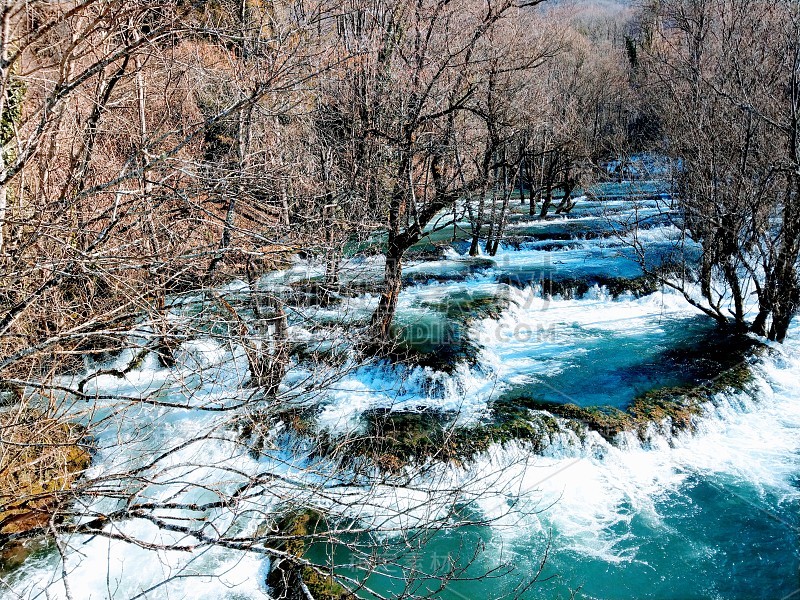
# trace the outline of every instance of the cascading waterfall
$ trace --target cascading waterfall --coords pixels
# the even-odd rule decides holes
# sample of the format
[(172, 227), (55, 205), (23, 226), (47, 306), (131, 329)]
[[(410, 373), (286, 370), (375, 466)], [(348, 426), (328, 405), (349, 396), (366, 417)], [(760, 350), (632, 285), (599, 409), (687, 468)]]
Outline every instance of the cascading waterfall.
[[(492, 598), (514, 593), (539, 566), (546, 548), (550, 549), (539, 582), (524, 591), (525, 598), (706, 598), (790, 598), (800, 590), (800, 328), (794, 327), (785, 345), (753, 359), (753, 378), (746, 390), (719, 391), (693, 419), (693, 430), (674, 433), (656, 421), (643, 433), (622, 432), (610, 441), (583, 426), (568, 426), (561, 417), (538, 455), (522, 442), (497, 444), (465, 465), (434, 464), (408, 487), (371, 489), (369, 503), (350, 517), (414, 526), (414, 506), (432, 512), (437, 489), (460, 487), (491, 525), (435, 535), (414, 559), (432, 566), (477, 544), (487, 547), (474, 572), (510, 562), (516, 568), (500, 579), (451, 584), (441, 598)], [(600, 218), (588, 210), (556, 224), (515, 222), (509, 229), (523, 241), (503, 247), (496, 258), (470, 260), (449, 250), (440, 261), (417, 261), (405, 270), (415, 283), (404, 288), (398, 313), (400, 323), (451, 324), (459, 339), (468, 341), (475, 353), (447, 369), (384, 361), (344, 367), (319, 396), (294, 398), (298, 405), (315, 404), (314, 427), (335, 435), (359, 430), (368, 410), (439, 411), (457, 426), (469, 427), (489, 419), (493, 402), (532, 397), (587, 407), (601, 403), (622, 407), (651, 388), (691, 383), (692, 372), (673, 361), (674, 351), (713, 341), (713, 328), (676, 293), (613, 294), (593, 277), (604, 272), (627, 279), (641, 275), (622, 243), (612, 236), (571, 238), (545, 248), (547, 233), (560, 228), (599, 226)], [(108, 374), (92, 379), (86, 387), (106, 396), (138, 397), (158, 388), (184, 409), (103, 400), (81, 413), (101, 422), (91, 476), (113, 475), (135, 466), (140, 457), (197, 439), (161, 462), (147, 493), (158, 499), (181, 498), (198, 502), (215, 496), (214, 481), (227, 490), (241, 483), (234, 473), (253, 474), (268, 468), (293, 480), (312, 480), (325, 470), (324, 457), (313, 457), (299, 440), (254, 458), (244, 451), (221, 415), (191, 408), (243, 401), (247, 368), (242, 349), (200, 338), (184, 343), (176, 353), (177, 367), (164, 368), (151, 358), (121, 379)], [(268, 560), (260, 555), (218, 548), (192, 552), (153, 552), (118, 540), (82, 535), (69, 540), (66, 570), (75, 598), (267, 598)], [(297, 342), (317, 343), (367, 316), (378, 298), (363, 292), (331, 307), (305, 307), (305, 318), (290, 323), (290, 335)], [(59, 554), (51, 548), (34, 554), (5, 578), (4, 598), (64, 598)], [(282, 501), (280, 483), (234, 514), (222, 510), (206, 516), (215, 526), (255, 530)], [(181, 540), (181, 535), (160, 530), (144, 519), (119, 524), (121, 536), (156, 542)], [(539, 281), (557, 275), (590, 281), (587, 292), (571, 297), (548, 295)], [(378, 259), (354, 259), (341, 268), (347, 281), (372, 281), (381, 270)], [(277, 291), (308, 275), (308, 264), (266, 277), (261, 284)], [(641, 233), (653, 247), (675, 237), (676, 231), (666, 224)], [(454, 318), (451, 298), (458, 296), (470, 312), (478, 298), (491, 312)], [(287, 374), (285, 385), (316, 375), (299, 364)], [(391, 596), (398, 582), (377, 577), (375, 585)], [(327, 321), (331, 326), (323, 335), (307, 324)], [(86, 499), (86, 512), (99, 508)]]

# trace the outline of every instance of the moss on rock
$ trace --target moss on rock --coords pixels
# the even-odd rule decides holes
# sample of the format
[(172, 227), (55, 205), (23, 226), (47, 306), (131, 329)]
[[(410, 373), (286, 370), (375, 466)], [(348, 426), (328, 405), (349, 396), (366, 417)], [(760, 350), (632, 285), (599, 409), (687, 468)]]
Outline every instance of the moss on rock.
[(37, 538), (18, 541), (11, 541), (6, 543), (0, 547), (0, 577), (7, 576), (21, 566), (27, 559), (49, 551), (52, 547), (52, 540), (41, 537)]
[[(315, 600), (355, 600), (356, 597), (339, 584), (331, 574), (320, 573), (317, 569), (292, 563), (286, 560), (275, 560), (267, 579), (273, 597), (279, 600), (306, 600), (307, 596), (301, 591), (304, 584)], [(288, 512), (280, 517), (275, 524), (276, 536), (272, 547), (302, 559), (315, 538), (326, 529), (324, 517), (320, 512), (310, 509), (303, 509)]]
[(539, 273), (520, 274), (501, 276), (498, 281), (518, 288), (524, 288), (533, 284), (541, 284), (542, 296), (559, 296), (566, 299), (581, 298), (594, 286), (604, 287), (611, 296), (616, 298), (628, 292), (638, 298), (654, 293), (659, 289), (659, 284), (655, 278), (648, 276), (643, 276), (632, 278), (594, 275), (578, 278), (556, 277), (547, 277), (541, 278)]
[(696, 386), (667, 387), (650, 391), (638, 396), (626, 410), (610, 406), (581, 407), (577, 405), (538, 401), (534, 399), (516, 398), (514, 402), (529, 409), (546, 412), (568, 420), (567, 423), (582, 423), (588, 430), (597, 432), (610, 442), (619, 434), (626, 431), (635, 433), (643, 440), (650, 424), (659, 424), (668, 421), (673, 435), (683, 431), (692, 430), (696, 417), (702, 414), (704, 403), (711, 401), (715, 394), (730, 390), (742, 392), (753, 378), (751, 367), (747, 361), (742, 361), (714, 378)]
[(552, 440), (552, 436), (561, 430), (558, 421), (551, 415), (544, 413), (535, 414), (523, 407), (498, 404), (493, 407), (491, 416), (484, 422), (468, 426), (453, 425), (454, 415), (446, 412), (429, 410), (410, 411), (372, 410), (363, 415), (364, 430), (356, 435), (333, 437), (325, 433), (320, 436), (319, 451), (322, 454), (350, 461), (364, 457), (387, 472), (398, 472), (408, 465), (434, 461), (461, 464), (487, 451), (491, 445), (518, 442), (529, 444), (535, 452), (541, 452)]
[[(3, 443), (0, 447), (0, 542), (7, 541), (10, 536), (46, 526), (65, 499), (65, 495), (89, 465), (91, 457), (84, 442), (85, 429), (31, 409), (10, 409), (0, 414), (0, 429), (3, 433)], [(12, 560), (25, 546), (6, 546), (2, 550)]]
[(706, 402), (711, 401), (716, 393), (728, 390), (744, 390), (752, 378), (750, 364), (744, 361), (699, 386), (672, 387), (653, 390), (638, 396), (626, 410), (610, 406), (582, 406), (543, 401), (522, 397), (496, 402), (485, 422), (467, 426), (453, 426), (454, 414), (426, 409), (412, 411), (372, 410), (363, 414), (364, 430), (356, 435), (337, 437), (324, 433), (320, 436), (319, 453), (346, 460), (367, 459), (385, 471), (398, 472), (410, 464), (420, 464), (430, 460), (460, 464), (488, 450), (491, 444), (526, 443), (534, 452), (541, 453), (559, 433), (570, 432), (582, 440), (588, 431), (595, 431), (611, 443), (623, 432), (632, 432), (644, 441), (651, 425), (668, 424), (673, 435), (683, 431), (691, 431)]

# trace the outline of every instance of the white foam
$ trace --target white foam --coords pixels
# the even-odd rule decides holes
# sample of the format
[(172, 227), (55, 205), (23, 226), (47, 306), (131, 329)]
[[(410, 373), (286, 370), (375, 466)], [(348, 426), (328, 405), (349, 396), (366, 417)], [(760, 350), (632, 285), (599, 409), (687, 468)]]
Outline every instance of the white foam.
[[(253, 531), (286, 497), (359, 519), (387, 534), (449, 515), (455, 489), (491, 522), (498, 539), (528, 540), (545, 536), (552, 527), (563, 547), (611, 562), (635, 560), (629, 525), (635, 516), (660, 525), (659, 500), (678, 489), (691, 477), (726, 477), (783, 498), (796, 499), (799, 492), (794, 482), (800, 472), (800, 328), (794, 327), (786, 344), (756, 367), (757, 400), (741, 395), (720, 396), (697, 424), (697, 432), (666, 439), (654, 428), (648, 445), (627, 434), (613, 446), (591, 431), (582, 438), (566, 430), (555, 437), (544, 456), (534, 456), (522, 444), (497, 445), (468, 466), (430, 465), (403, 487), (363, 477), (345, 486), (331, 465), (311, 458), (302, 444), (272, 450), (256, 459), (244, 450), (227, 424), (228, 415), (199, 411), (199, 407), (249, 400), (247, 362), (242, 347), (222, 344), (210, 338), (185, 341), (177, 351), (178, 365), (170, 370), (159, 365), (153, 355), (123, 378), (105, 374), (87, 382), (86, 392), (120, 396), (79, 407), (82, 418), (103, 424), (96, 431), (98, 450), (88, 476), (114, 478), (174, 448), (145, 473), (149, 479), (134, 493), (156, 500), (206, 501), (225, 494), (262, 471), (283, 475), (262, 486), (261, 496), (231, 509), (210, 510), (205, 519), (223, 529), (236, 523), (244, 531)], [(380, 363), (355, 367), (352, 360), (332, 370), (293, 367), (280, 390), (300, 401), (321, 402), (320, 427), (337, 432), (359, 428), (359, 416), (368, 409), (416, 410), (422, 408), (451, 411), (465, 424), (483, 417), (492, 399), (509, 387), (563, 370), (605, 336), (629, 338), (660, 331), (664, 322), (693, 318), (698, 312), (676, 293), (660, 293), (638, 299), (628, 296), (613, 300), (599, 287), (580, 299), (544, 298), (533, 288), (518, 290), (494, 283), (499, 269), (529, 267), (545, 260), (561, 261), (566, 267), (594, 265), (617, 259), (618, 242), (611, 240), (575, 241), (574, 248), (555, 252), (501, 250), (493, 271), (472, 276), (460, 283), (419, 285), (402, 291), (399, 312), (432, 314), (423, 303), (440, 301), (455, 291), (505, 295), (510, 303), (498, 318), (475, 321), (468, 334), (481, 347), (478, 368), (459, 363), (452, 374)], [(189, 552), (152, 551), (102, 537), (74, 536), (66, 566), (75, 598), (133, 597), (169, 579), (149, 597), (266, 599), (264, 557), (222, 549)], [(7, 581), (20, 597), (65, 598), (56, 553), (30, 560)], [(331, 337), (343, 338), (341, 307), (307, 309), (309, 322), (329, 319), (332, 327), (321, 333), (298, 319), (290, 329), (291, 339), (320, 343)], [(325, 275), (323, 263), (297, 259), (289, 269), (265, 277), (261, 285), (274, 288)], [(145, 543), (197, 541), (160, 530), (143, 519), (116, 524), (117, 531)], [(343, 261), (341, 274), (344, 281), (372, 281), (380, 278), (384, 262), (380, 257)], [(378, 298), (367, 294), (343, 304), (353, 320), (368, 317)], [(666, 227), (640, 233), (650, 243), (674, 239), (675, 229)], [(307, 382), (330, 381), (325, 390), (305, 399), (300, 389)], [(153, 407), (123, 398), (157, 398), (186, 408)], [(86, 503), (86, 511), (109, 509), (112, 499)], [(124, 369), (133, 356), (128, 352), (108, 366)], [(470, 262), (449, 252), (447, 260), (462, 267)], [(193, 513), (165, 511), (167, 517), (198, 517)], [(226, 291), (240, 294), (247, 285), (238, 281)], [(424, 273), (435, 265), (421, 263), (410, 270)]]
[(544, 534), (552, 528), (556, 534), (559, 546), (587, 556), (594, 556), (610, 562), (633, 559), (627, 526), (634, 515), (647, 519), (656, 528), (662, 526), (657, 502), (669, 494), (676, 493), (690, 476), (716, 481), (721, 477), (736, 484), (750, 486), (765, 494), (775, 494), (781, 502), (800, 499), (800, 491), (795, 484), (800, 468), (800, 342), (794, 334), (779, 357), (767, 358), (755, 368), (755, 398), (743, 393), (719, 395), (698, 421), (696, 432), (681, 434), (674, 438), (656, 437), (645, 446), (630, 434), (617, 447), (590, 433), (582, 443), (574, 439), (566, 447), (556, 445), (554, 455), (537, 458), (532, 464), (521, 462), (524, 448), (497, 450), (474, 467), (489, 473), (503, 471), (506, 483), (522, 481), (521, 496), (532, 511), (553, 505), (542, 512), (523, 519), (524, 527), (515, 520), (514, 527), (499, 527), (495, 530), (500, 537), (517, 539)]

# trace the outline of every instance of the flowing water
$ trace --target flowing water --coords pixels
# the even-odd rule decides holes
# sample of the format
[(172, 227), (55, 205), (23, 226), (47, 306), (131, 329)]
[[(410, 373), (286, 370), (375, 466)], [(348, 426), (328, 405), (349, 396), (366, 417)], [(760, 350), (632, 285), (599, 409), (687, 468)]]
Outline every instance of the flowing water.
[[(435, 510), (435, 484), (460, 484), (474, 493), (468, 508), (487, 524), (438, 532), (400, 559), (429, 573), (444, 570), (451, 561), (464, 564), (466, 576), (492, 572), (492, 577), (451, 583), (436, 596), (449, 599), (523, 598), (800, 599), (800, 327), (794, 326), (785, 345), (753, 360), (754, 381), (745, 392), (719, 392), (697, 421), (695, 431), (674, 434), (654, 425), (644, 439), (626, 433), (611, 443), (594, 432), (559, 432), (538, 456), (522, 444), (497, 445), (465, 466), (440, 465), (406, 489), (370, 488), (359, 507), (359, 487), (347, 486), (351, 518), (414, 522), (414, 506)], [(584, 406), (607, 405), (624, 408), (644, 392), (665, 387), (703, 383), (730, 364), (734, 340), (720, 332), (677, 294), (662, 290), (632, 293), (642, 272), (621, 232), (627, 219), (644, 219), (650, 226), (638, 234), (655, 261), (666, 263), (697, 251), (679, 243), (679, 230), (658, 216), (658, 186), (639, 188), (641, 198), (610, 185), (606, 199), (581, 202), (571, 217), (542, 223), (518, 213), (497, 256), (469, 258), (458, 239), (438, 257), (410, 261), (397, 317), (398, 334), (411, 359), (403, 362), (352, 363), (347, 332), (368, 318), (378, 299), (371, 287), (383, 269), (379, 258), (354, 257), (342, 266), (342, 279), (367, 290), (327, 306), (305, 304), (290, 313), (290, 337), (299, 344), (343, 355), (338, 366), (320, 370), (298, 362), (284, 380), (283, 389), (296, 405), (313, 408), (315, 428), (333, 436), (360, 430), (366, 411), (436, 411), (461, 427), (487, 421), (494, 403), (526, 398)], [(266, 471), (282, 475), (242, 508), (205, 515), (216, 527), (251, 533), (287, 497), (298, 497), (297, 480), (325, 480), (328, 462), (308, 455), (307, 446), (295, 439), (255, 457), (242, 450), (222, 413), (196, 410), (246, 401), (247, 364), (241, 347), (224, 343), (210, 333), (182, 344), (174, 368), (164, 368), (152, 357), (123, 380), (104, 374), (88, 384), (106, 397), (81, 414), (96, 423), (97, 449), (91, 475), (114, 482), (116, 475), (169, 448), (179, 448), (160, 462), (145, 493), (152, 498), (204, 501), (235, 488), (245, 476)], [(73, 536), (64, 564), (73, 598), (268, 598), (266, 558), (225, 549), (157, 552), (98, 536)], [(2, 597), (63, 598), (62, 562), (54, 547), (44, 547), (3, 577)], [(438, 589), (432, 580), (400, 581), (401, 570), (389, 567), (371, 577), (370, 584), (388, 597), (409, 585), (419, 592)], [(266, 276), (261, 285), (273, 291), (297, 289), (296, 282), (318, 275), (316, 266), (299, 260), (293, 268)], [(185, 540), (142, 519), (118, 524), (117, 534), (154, 543)], [(183, 405), (179, 409), (125, 401), (158, 389), (160, 398)], [(359, 561), (345, 547), (334, 549), (334, 561), (343, 566)], [(107, 508), (108, 500), (84, 500), (87, 512)], [(302, 382), (311, 380), (324, 391), (306, 395)], [(337, 510), (346, 504), (331, 496), (327, 508)], [(227, 291), (233, 299), (242, 289), (233, 284)], [(176, 306), (176, 319), (191, 312)], [(342, 570), (358, 576), (357, 567)]]

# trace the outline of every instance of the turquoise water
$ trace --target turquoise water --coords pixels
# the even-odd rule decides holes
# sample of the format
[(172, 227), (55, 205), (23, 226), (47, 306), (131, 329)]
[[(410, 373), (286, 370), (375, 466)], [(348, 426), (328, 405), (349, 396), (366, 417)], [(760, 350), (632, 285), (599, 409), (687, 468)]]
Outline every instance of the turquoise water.
[[(531, 575), (537, 573), (549, 541), (548, 559), (540, 576), (521, 597), (530, 598), (578, 598), (631, 600), (648, 598), (682, 600), (719, 598), (748, 600), (789, 598), (800, 589), (800, 500), (787, 501), (773, 493), (765, 494), (749, 485), (720, 478), (692, 476), (677, 490), (666, 494), (654, 502), (655, 514), (642, 514), (622, 504), (616, 510), (627, 517), (625, 521), (611, 525), (603, 532), (609, 541), (598, 549), (576, 549), (563, 544), (557, 527), (550, 530), (551, 538), (541, 534), (523, 538), (506, 545), (492, 539), (490, 531), (474, 531), (442, 535), (428, 544), (414, 559), (438, 566), (444, 557), (469, 556), (470, 549), (482, 544), (491, 548), (498, 561), (479, 561), (471, 571), (477, 574), (493, 568), (506, 569), (504, 560), (510, 561), (509, 570), (495, 579), (455, 583), (437, 597), (445, 599), (515, 597), (517, 587), (526, 585)], [(398, 594), (405, 588), (402, 584), (388, 585), (384, 578), (381, 588), (387, 593)], [(436, 584), (431, 580), (427, 589), (436, 590)]]
[[(616, 332), (577, 328), (573, 335), (580, 340), (581, 353), (575, 355), (559, 372), (542, 380), (512, 388), (503, 398), (510, 400), (525, 397), (548, 402), (569, 402), (584, 406), (609, 405), (624, 409), (636, 398), (654, 389), (669, 387), (700, 385), (741, 360), (736, 347), (742, 347), (741, 341), (720, 334), (713, 323), (703, 317), (684, 319), (664, 319), (659, 327), (644, 331), (639, 335), (621, 336)], [(699, 361), (695, 348), (710, 348), (728, 346), (732, 353)], [(564, 350), (562, 344), (557, 351)]]
[[(434, 597), (451, 600), (490, 598), (577, 598), (617, 600), (655, 599), (662, 600), (715, 599), (768, 600), (794, 597), (800, 587), (800, 504), (797, 493), (766, 489), (724, 474), (713, 475), (688, 472), (674, 489), (665, 490), (651, 499), (644, 511), (635, 500), (623, 501), (613, 507), (613, 517), (600, 530), (582, 533), (569, 527), (559, 528), (560, 517), (541, 515), (535, 527), (528, 522), (533, 518), (521, 518), (513, 524), (511, 540), (506, 529), (479, 528), (436, 534), (419, 550), (403, 558), (405, 566), (442, 575), (455, 567), (466, 569), (458, 576), (469, 581), (454, 581)], [(398, 596), (412, 588), (418, 593), (438, 591), (439, 580), (421, 578), (410, 583), (374, 574), (368, 581), (386, 595)], [(334, 554), (338, 562), (349, 563), (353, 556), (342, 550)], [(389, 576), (402, 577), (400, 569), (386, 569)], [(547, 510), (555, 514), (562, 510), (557, 503)], [(590, 508), (598, 499), (586, 498)], [(475, 559), (475, 549), (486, 549)], [(357, 570), (347, 570), (348, 574), (358, 576)], [(478, 577), (494, 571), (494, 577)], [(562, 473), (564, 480), (570, 477), (567, 470)]]
[[(674, 436), (656, 427), (643, 438), (622, 435), (613, 445), (593, 432), (561, 433), (539, 456), (516, 444), (497, 446), (468, 466), (442, 465), (397, 487), (331, 486), (325, 506), (347, 506), (343, 516), (356, 522), (384, 509), (389, 523), (432, 508), (418, 498), (448, 496), (443, 490), (459, 485), (469, 492), (455, 514), (437, 522), (438, 530), (415, 531), (400, 539), (390, 527), (365, 540), (352, 540), (370, 556), (398, 563), (372, 574), (368, 583), (386, 598), (407, 591), (443, 599), (556, 598), (681, 600), (686, 599), (800, 599), (800, 328), (793, 328), (785, 347), (758, 360), (750, 392), (721, 394), (698, 421), (696, 433)], [(367, 411), (441, 411), (463, 425), (486, 421), (493, 403), (518, 398), (624, 407), (640, 394), (663, 387), (702, 384), (740, 359), (742, 340), (723, 333), (676, 294), (663, 290), (630, 293), (642, 271), (617, 233), (631, 218), (656, 211), (657, 184), (635, 191), (621, 184), (608, 184), (604, 200), (581, 201), (571, 218), (538, 223), (519, 206), (510, 227), (511, 238), (495, 257), (466, 258), (464, 244), (441, 233), (424, 243), (439, 245), (439, 257), (423, 256), (408, 261), (395, 327), (405, 353), (395, 361), (347, 364), (349, 335), (368, 319), (378, 299), (374, 287), (383, 269), (378, 257), (356, 257), (342, 266), (343, 277), (361, 290), (338, 294), (328, 304), (294, 303), (303, 284), (319, 280), (325, 266), (298, 260), (293, 268), (264, 277), (263, 286), (290, 299), (290, 336), (298, 347), (343, 346), (344, 368), (310, 365), (297, 358), (284, 383), (287, 398), (314, 406), (314, 427), (331, 435), (359, 431)], [(89, 407), (108, 420), (99, 437), (93, 474), (109, 475), (173, 446), (177, 451), (148, 475), (154, 483), (142, 494), (193, 500), (214, 497), (209, 480), (236, 486), (238, 473), (280, 472), (249, 508), (257, 515), (237, 514), (236, 530), (255, 531), (267, 515), (300, 488), (317, 485), (329, 466), (309, 459), (302, 444), (283, 444), (254, 457), (225, 434), (184, 447), (180, 445), (209, 431), (225, 432), (225, 415), (120, 403)], [(221, 549), (157, 554), (120, 542), (85, 536), (73, 540), (68, 569), (74, 598), (266, 599), (265, 562), (260, 556)], [(91, 384), (120, 398), (159, 389), (159, 398), (179, 400), (187, 406), (235, 401), (244, 397), (247, 368), (242, 351), (210, 338), (198, 338), (181, 345), (179, 366), (167, 370), (151, 359), (123, 380), (104, 375)], [(53, 550), (35, 555), (5, 579), (4, 597), (64, 597), (59, 558)], [(676, 230), (655, 219), (642, 235), (656, 262), (669, 261)], [(316, 547), (309, 554), (357, 577), (366, 557), (342, 547)], [(146, 522), (118, 524), (127, 535), (146, 541), (162, 538)], [(204, 518), (223, 529), (233, 523), (231, 513), (221, 510)], [(303, 381), (331, 381), (323, 391), (303, 397)], [(460, 515), (484, 524), (450, 529)], [(444, 586), (431, 576), (453, 575)], [(226, 290), (233, 302), (242, 286)], [(562, 283), (554, 294), (547, 281)]]
[[(472, 598), (711, 599), (779, 599), (800, 597), (800, 390), (797, 362), (781, 373), (790, 383), (777, 399), (769, 393), (754, 404), (737, 397), (726, 398), (694, 437), (676, 439), (656, 438), (643, 447), (636, 441), (621, 450), (596, 439), (590, 447), (561, 447), (543, 460), (544, 488), (541, 514), (513, 514), (503, 525), (437, 534), (403, 560), (407, 567), (442, 574), (446, 564), (459, 566), (466, 581), (452, 581), (441, 591), (437, 580), (398, 581), (400, 569), (386, 569), (392, 577), (371, 576), (370, 582), (390, 597), (411, 590), (447, 599)], [(558, 298), (524, 310), (512, 292), (509, 319), (522, 324), (534, 314), (537, 321), (561, 326), (556, 333), (519, 341), (510, 337), (489, 344), (507, 384), (497, 397), (502, 401), (521, 397), (586, 406), (611, 405), (624, 408), (638, 395), (661, 387), (701, 384), (737, 362), (746, 342), (718, 331), (713, 322), (688, 310), (676, 312), (672, 301), (661, 309), (630, 298), (615, 300), (601, 294), (575, 300)], [(548, 231), (557, 239), (598, 223), (582, 214), (583, 223), (536, 224), (518, 228), (533, 241), (505, 249), (472, 285), (483, 286), (489, 281), (521, 288), (547, 277), (586, 280), (598, 275), (633, 279), (642, 273), (625, 250), (601, 237), (554, 246), (546, 244)], [(447, 295), (447, 289), (436, 283), (408, 290), (411, 295)], [(410, 302), (400, 313), (410, 323), (420, 302)], [(464, 270), (454, 269), (450, 279), (469, 280)], [(451, 283), (456, 303), (463, 298), (464, 290)], [(548, 557), (536, 583), (528, 581), (539, 571), (544, 554)], [(540, 475), (534, 467), (522, 478), (528, 481)], [(486, 549), (473, 563), (474, 549)], [(797, 341), (791, 340), (787, 351), (792, 355)], [(345, 564), (350, 558), (345, 551), (338, 559)], [(471, 580), (490, 571), (495, 576)], [(426, 262), (416, 270), (424, 274)]]

